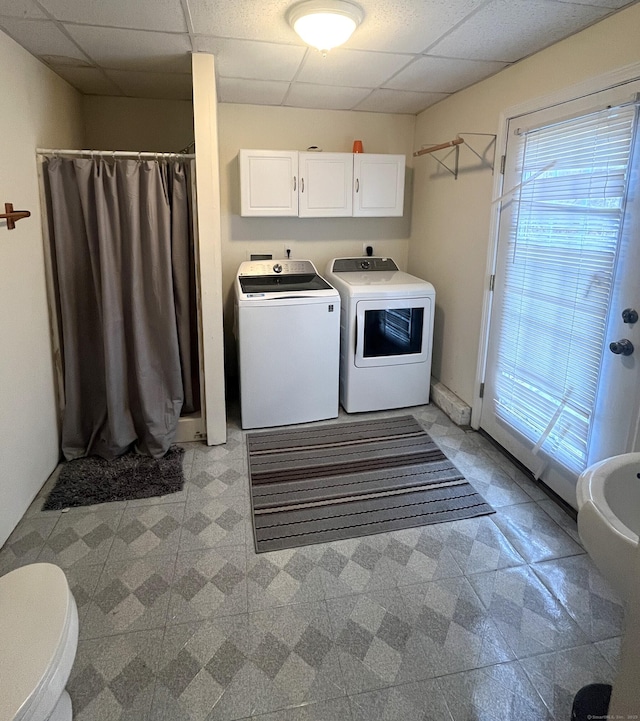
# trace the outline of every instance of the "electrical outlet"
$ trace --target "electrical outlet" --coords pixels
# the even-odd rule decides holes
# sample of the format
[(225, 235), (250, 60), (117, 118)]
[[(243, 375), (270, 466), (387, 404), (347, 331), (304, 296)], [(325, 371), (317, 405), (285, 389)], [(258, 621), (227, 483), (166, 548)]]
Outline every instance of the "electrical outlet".
[(373, 248), (373, 243), (371, 242), (364, 242), (362, 248), (362, 252), (363, 256), (367, 256), (367, 249), (369, 246), (372, 250), (372, 255), (374, 255)]
[(282, 247), (282, 256), (280, 256), (284, 259), (292, 258), (293, 257), (293, 253), (292, 244), (290, 243), (284, 243)]

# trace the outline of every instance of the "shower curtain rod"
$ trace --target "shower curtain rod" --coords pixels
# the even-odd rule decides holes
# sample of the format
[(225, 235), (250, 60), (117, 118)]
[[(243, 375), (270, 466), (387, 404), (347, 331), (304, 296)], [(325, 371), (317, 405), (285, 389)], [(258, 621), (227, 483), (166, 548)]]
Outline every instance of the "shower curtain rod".
[(149, 152), (127, 151), (108, 151), (86, 150), (45, 149), (44, 149), (38, 147), (35, 154), (40, 155), (68, 156), (77, 157), (85, 156), (94, 157), (130, 158), (135, 159), (168, 159), (172, 158), (191, 159), (195, 159), (195, 154), (190, 154), (167, 152)]

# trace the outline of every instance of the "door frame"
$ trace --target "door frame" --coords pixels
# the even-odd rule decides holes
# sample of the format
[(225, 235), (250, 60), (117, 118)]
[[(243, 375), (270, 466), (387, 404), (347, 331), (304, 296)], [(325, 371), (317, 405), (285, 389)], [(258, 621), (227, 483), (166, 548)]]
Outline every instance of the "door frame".
[[(481, 326), (471, 414), (471, 427), (479, 430), (483, 400), (482, 393), (485, 378), (493, 295), (493, 279), (496, 269), (500, 214), (500, 202), (503, 197), (509, 196), (518, 187), (503, 189), (504, 177), (501, 171), (506, 153), (509, 122), (519, 116), (545, 109), (625, 84), (640, 80), (640, 61), (591, 78), (542, 96), (538, 96), (505, 109), (500, 113), (496, 143), (496, 154), (501, 160), (499, 173), (494, 172), (494, 177), (490, 217), (489, 238), (486, 263)], [(640, 417), (636, 429), (635, 445), (640, 439)]]

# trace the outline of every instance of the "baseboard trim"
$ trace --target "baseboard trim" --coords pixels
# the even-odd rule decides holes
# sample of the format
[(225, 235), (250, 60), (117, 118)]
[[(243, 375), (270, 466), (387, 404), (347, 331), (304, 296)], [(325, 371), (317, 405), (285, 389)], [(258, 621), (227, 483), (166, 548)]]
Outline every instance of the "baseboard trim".
[(439, 408), (457, 425), (466, 428), (470, 426), (471, 414), (471, 408), (448, 388), (434, 377), (431, 377), (430, 397), (433, 403)]

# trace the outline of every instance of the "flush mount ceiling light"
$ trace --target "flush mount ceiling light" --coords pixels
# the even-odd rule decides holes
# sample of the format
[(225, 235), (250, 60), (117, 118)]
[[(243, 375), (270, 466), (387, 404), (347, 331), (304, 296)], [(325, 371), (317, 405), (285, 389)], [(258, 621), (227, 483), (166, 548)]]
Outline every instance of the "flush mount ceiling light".
[(347, 0), (304, 0), (288, 8), (286, 19), (303, 41), (319, 50), (325, 55), (329, 50), (346, 42), (363, 19), (364, 13), (359, 6)]

